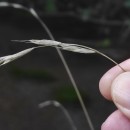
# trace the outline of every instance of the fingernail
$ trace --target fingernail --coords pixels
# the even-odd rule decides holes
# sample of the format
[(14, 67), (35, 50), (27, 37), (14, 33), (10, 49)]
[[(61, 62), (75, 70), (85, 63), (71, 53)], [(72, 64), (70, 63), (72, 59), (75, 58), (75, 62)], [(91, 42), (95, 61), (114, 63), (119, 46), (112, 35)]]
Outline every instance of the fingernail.
[(116, 106), (120, 109), (118, 110), (122, 110), (120, 111), (124, 113), (124, 116), (125, 114), (127, 118), (128, 117), (130, 120), (130, 109), (128, 109), (122, 106), (117, 103)]
[(125, 110), (129, 111), (127, 110), (130, 110), (130, 72), (127, 72), (120, 74), (114, 81), (112, 84), (111, 90), (112, 92), (112, 97), (114, 102), (117, 106), (119, 108), (122, 110), (123, 108), (123, 112)]

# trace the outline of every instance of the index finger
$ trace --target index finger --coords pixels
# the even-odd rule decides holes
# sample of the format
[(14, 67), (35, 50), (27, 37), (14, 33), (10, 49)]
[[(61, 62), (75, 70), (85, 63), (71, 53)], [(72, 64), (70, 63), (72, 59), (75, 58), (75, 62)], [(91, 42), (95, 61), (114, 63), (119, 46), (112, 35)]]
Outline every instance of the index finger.
[[(101, 93), (106, 99), (111, 100), (112, 99), (111, 94), (111, 87), (112, 83), (117, 76), (124, 72), (119, 66), (116, 66), (114, 67), (108, 71), (108, 72), (104, 74), (99, 83), (99, 88)], [(129, 59), (125, 61), (121, 63), (120, 62), (120, 66), (126, 71), (130, 71), (130, 59)]]

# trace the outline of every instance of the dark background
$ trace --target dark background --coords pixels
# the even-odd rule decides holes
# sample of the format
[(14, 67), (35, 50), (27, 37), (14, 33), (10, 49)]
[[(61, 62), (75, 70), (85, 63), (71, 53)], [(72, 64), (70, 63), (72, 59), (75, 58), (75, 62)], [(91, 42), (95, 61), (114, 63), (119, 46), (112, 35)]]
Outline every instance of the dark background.
[[(86, 122), (84, 115), (64, 67), (55, 49), (47, 47), (48, 48), (40, 48), (21, 58), (0, 68), (0, 128), (3, 130), (45, 130), (52, 130), (50, 129), (59, 130), (59, 129), (66, 130), (72, 130), (72, 128), (64, 114), (64, 112), (60, 109), (51, 105), (45, 108), (39, 108), (38, 105), (49, 100), (57, 100), (64, 106), (71, 116), (74, 123), (78, 130), (89, 130), (88, 124)], [(130, 47), (129, 43), (130, 27), (130, 12), (130, 1), (128, 0), (77, 0), (11, 0), (5, 1), (21, 4), (28, 8), (33, 7), (51, 31), (56, 40), (63, 42), (80, 44), (92, 47), (108, 55), (119, 63), (129, 57), (129, 53)], [(100, 129), (102, 122), (106, 119), (108, 115), (116, 109), (112, 103), (103, 99), (98, 89), (98, 84), (101, 77), (107, 70), (115, 65), (103, 57), (95, 54), (88, 55), (62, 51), (82, 95), (93, 123), (96, 130)], [(29, 47), (34, 46), (29, 44), (11, 42), (11, 40), (45, 39), (50, 39), (45, 30), (41, 26), (35, 18), (25, 11), (11, 8), (2, 8), (0, 10), (0, 56), (3, 56), (15, 53)]]

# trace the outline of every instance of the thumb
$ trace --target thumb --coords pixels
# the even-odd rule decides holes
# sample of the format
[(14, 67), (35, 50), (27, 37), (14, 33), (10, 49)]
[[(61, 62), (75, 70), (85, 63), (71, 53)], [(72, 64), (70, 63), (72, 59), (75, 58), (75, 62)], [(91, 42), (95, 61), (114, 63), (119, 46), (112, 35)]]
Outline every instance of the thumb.
[(124, 115), (130, 119), (130, 72), (125, 72), (116, 77), (112, 84), (111, 91), (111, 93), (113, 101), (118, 108), (123, 114), (124, 112)]

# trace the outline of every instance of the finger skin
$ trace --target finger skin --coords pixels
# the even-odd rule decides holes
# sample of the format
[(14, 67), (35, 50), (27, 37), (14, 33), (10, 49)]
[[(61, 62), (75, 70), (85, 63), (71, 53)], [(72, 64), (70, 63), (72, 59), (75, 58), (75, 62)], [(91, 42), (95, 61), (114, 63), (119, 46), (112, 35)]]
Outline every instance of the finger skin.
[(118, 108), (120, 110), (118, 110), (111, 114), (103, 124), (101, 128), (101, 130), (130, 130), (130, 110), (129, 110), (125, 108), (129, 108), (129, 95), (130, 85), (129, 87), (130, 81), (129, 82), (130, 72), (130, 59), (128, 59), (120, 64), (120, 66), (127, 72), (125, 72), (117, 66), (114, 67), (107, 72), (101, 79), (99, 83), (99, 88), (101, 93), (105, 98), (109, 100), (113, 100), (113, 101)]
[[(105, 74), (104, 75), (101, 79), (99, 83), (99, 89), (101, 93), (106, 99), (111, 100), (112, 100), (111, 91), (111, 89), (112, 83), (117, 76), (124, 72), (119, 66), (116, 66), (111, 69)], [(126, 71), (130, 71), (130, 59), (129, 59), (125, 61), (121, 63), (120, 62), (120, 66)]]
[(118, 109), (117, 111), (116, 111), (109, 116), (103, 124), (101, 128), (101, 130), (130, 130), (130, 120), (123, 115)]
[(130, 119), (130, 71), (128, 71), (123, 73), (122, 73), (118, 76), (117, 76), (113, 82), (111, 87), (111, 91), (112, 99), (114, 103), (117, 107), (124, 115)]

